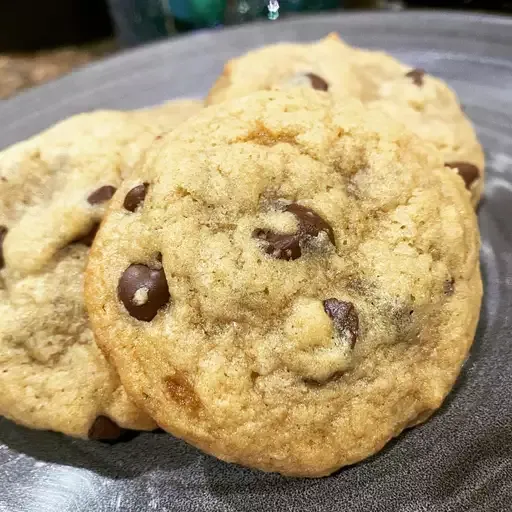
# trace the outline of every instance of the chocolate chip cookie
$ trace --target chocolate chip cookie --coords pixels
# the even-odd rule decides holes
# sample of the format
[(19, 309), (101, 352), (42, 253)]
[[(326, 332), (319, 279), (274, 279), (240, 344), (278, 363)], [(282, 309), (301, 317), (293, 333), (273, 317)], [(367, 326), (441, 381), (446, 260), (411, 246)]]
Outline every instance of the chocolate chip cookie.
[(122, 180), (131, 170), (145, 148), (164, 130), (170, 130), (190, 112), (200, 109), (198, 101), (173, 102), (159, 108), (129, 113), (105, 111), (74, 116), (37, 136), (3, 151), (0, 157), (0, 414), (26, 426), (63, 432), (72, 436), (109, 439), (119, 436), (122, 428), (153, 429), (155, 425), (151, 418), (137, 408), (127, 396), (116, 373), (96, 346), (83, 304), (83, 274), (89, 250), (108, 203)]
[(378, 106), (392, 117), (405, 124), (422, 138), (434, 144), (442, 153), (447, 166), (460, 174), (476, 205), (481, 195), (483, 187), (484, 155), (471, 124), (461, 109), (456, 95), (444, 82), (430, 75), (424, 69), (412, 69), (384, 52), (362, 50), (348, 46), (334, 33), (313, 44), (280, 44), (268, 46), (251, 52), (226, 64), (224, 71), (210, 91), (207, 102), (213, 104), (245, 95), (257, 90), (295, 86), (301, 84), (341, 98), (347, 95), (358, 98), (366, 104)]
[(453, 385), (474, 337), (482, 292), (478, 261), (479, 238), (474, 211), (461, 179), (445, 169), (441, 154), (378, 109), (366, 108), (357, 100), (335, 101), (334, 97), (306, 88), (259, 92), (205, 110), (153, 145), (140, 166), (118, 189), (93, 246), (86, 275), (86, 302), (98, 342), (114, 363), (129, 394), (163, 428), (221, 459), (288, 475), (321, 476), (373, 454), (404, 429), (423, 421), (438, 408)]

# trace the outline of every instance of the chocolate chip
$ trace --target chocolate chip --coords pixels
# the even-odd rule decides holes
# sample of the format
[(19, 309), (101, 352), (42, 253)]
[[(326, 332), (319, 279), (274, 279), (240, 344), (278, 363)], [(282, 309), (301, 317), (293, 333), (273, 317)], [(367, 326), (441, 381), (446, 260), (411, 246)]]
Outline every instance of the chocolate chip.
[(326, 91), (328, 90), (329, 86), (327, 82), (324, 79), (317, 75), (312, 73), (307, 73), (306, 75), (309, 79), (311, 83), (312, 88), (317, 90)]
[(337, 300), (339, 299), (331, 298), (323, 301), (324, 309), (325, 311), (333, 321), (334, 326), (339, 335), (349, 341), (351, 348), (353, 348), (357, 339), (359, 328), (359, 324), (358, 315), (353, 304), (354, 303)]
[(405, 76), (411, 78), (414, 84), (419, 87), (423, 86), (424, 80), (425, 70), (420, 68), (415, 68), (408, 72)]
[(8, 229), (6, 226), (0, 225), (0, 269), (2, 269), (5, 265), (5, 263), (3, 253), (3, 243), (6, 235), (8, 231)]
[(295, 215), (298, 219), (301, 231), (307, 235), (315, 237), (322, 231), (326, 232), (332, 244), (335, 245), (334, 233), (331, 226), (315, 212), (311, 209), (296, 203), (291, 203), (285, 207), (285, 211), (289, 212)]
[(104, 202), (108, 201), (112, 198), (116, 191), (116, 188), (110, 185), (106, 185), (99, 188), (93, 192), (88, 196), (87, 201), (92, 205), (100, 204)]
[(92, 440), (117, 440), (122, 434), (124, 430), (121, 428), (109, 418), (105, 416), (99, 415), (96, 419), (90, 428), (88, 432), (88, 438)]
[(91, 247), (93, 243), (95, 237), (98, 231), (100, 226), (100, 222), (96, 222), (92, 227), (88, 233), (74, 240), (73, 243), (77, 243), (85, 245), (89, 247)]
[(118, 296), (131, 316), (139, 320), (148, 322), (154, 318), (160, 309), (168, 303), (170, 299), (170, 295), (164, 269), (152, 269), (143, 264), (132, 264), (123, 272), (118, 284)]
[(129, 191), (126, 196), (123, 205), (125, 209), (133, 213), (139, 205), (144, 201), (147, 191), (149, 185), (148, 183), (144, 183), (136, 186)]
[(296, 234), (283, 234), (275, 233), (269, 230), (262, 229), (258, 229), (253, 232), (253, 237), (266, 242), (265, 252), (275, 258), (288, 261), (297, 259), (301, 256), (300, 237)]
[(452, 162), (446, 162), (445, 165), (452, 168), (456, 169), (458, 173), (464, 181), (467, 189), (469, 190), (472, 184), (480, 175), (480, 171), (477, 166), (468, 162), (458, 161), (454, 161)]
[(455, 281), (452, 277), (450, 280), (446, 280), (443, 284), (443, 290), (445, 295), (449, 296), (453, 295), (454, 291), (454, 285)]
[(266, 242), (265, 252), (274, 258), (281, 259), (288, 261), (298, 259), (302, 253), (302, 245), (307, 242), (310, 238), (316, 237), (322, 232), (326, 232), (332, 244), (335, 245), (334, 233), (331, 226), (321, 217), (311, 209), (296, 203), (292, 203), (284, 207), (284, 211), (292, 213), (297, 218), (299, 225), (298, 231), (293, 234), (286, 234), (276, 233), (270, 230), (264, 229), (257, 229), (252, 233), (252, 237)]

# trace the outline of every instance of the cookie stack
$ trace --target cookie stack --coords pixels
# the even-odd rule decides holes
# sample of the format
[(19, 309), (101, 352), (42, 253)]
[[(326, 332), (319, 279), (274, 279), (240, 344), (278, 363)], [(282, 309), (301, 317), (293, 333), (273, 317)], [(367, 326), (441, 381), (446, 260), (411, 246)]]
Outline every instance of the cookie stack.
[(474, 338), (482, 292), (479, 265), (479, 237), (474, 208), (482, 191), (484, 162), (481, 147), (453, 92), (443, 82), (418, 69), (411, 69), (385, 54), (350, 48), (334, 34), (312, 45), (282, 44), (257, 50), (228, 63), (203, 104), (184, 100), (146, 111), (89, 113), (77, 116), (0, 153), (0, 414), (24, 425), (93, 439), (117, 439), (124, 429), (151, 430), (157, 426), (226, 461), (294, 476), (322, 476), (373, 454), (404, 429), (426, 420), (440, 405), (454, 383)]

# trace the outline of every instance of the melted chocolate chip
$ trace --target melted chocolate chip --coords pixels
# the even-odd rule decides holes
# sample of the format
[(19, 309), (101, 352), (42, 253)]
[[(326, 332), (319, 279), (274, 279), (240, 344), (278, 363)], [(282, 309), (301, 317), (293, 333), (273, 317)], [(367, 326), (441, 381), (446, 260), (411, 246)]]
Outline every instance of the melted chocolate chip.
[(425, 70), (420, 68), (416, 68), (406, 73), (406, 75), (404, 76), (411, 78), (414, 84), (419, 87), (423, 86), (424, 80)]
[(467, 189), (469, 190), (472, 184), (480, 175), (480, 170), (474, 165), (468, 162), (458, 161), (454, 161), (452, 162), (446, 162), (445, 165), (451, 168), (456, 169), (458, 173), (464, 181)]
[(126, 196), (123, 205), (125, 209), (131, 212), (134, 212), (140, 204), (144, 201), (147, 191), (149, 185), (148, 183), (144, 183), (136, 186), (129, 191)]
[(96, 222), (92, 227), (88, 233), (76, 239), (75, 239), (73, 243), (77, 243), (85, 245), (89, 247), (91, 247), (93, 243), (95, 237), (98, 231), (100, 226), (100, 222)]
[(275, 233), (269, 230), (262, 229), (258, 229), (253, 232), (253, 237), (266, 242), (265, 252), (274, 258), (286, 260), (286, 261), (298, 259), (301, 255), (300, 238), (297, 234), (283, 234)]
[(123, 433), (124, 429), (121, 428), (109, 418), (105, 416), (100, 415), (96, 419), (90, 428), (88, 432), (88, 438), (92, 440), (118, 440)]
[(164, 269), (152, 269), (143, 264), (132, 264), (122, 274), (118, 284), (118, 296), (131, 316), (139, 320), (148, 322), (154, 318), (160, 309), (168, 303), (170, 299), (170, 295)]
[(327, 82), (324, 79), (317, 75), (312, 73), (307, 73), (306, 75), (309, 79), (311, 83), (312, 88), (317, 90), (326, 91), (328, 90), (329, 86)]
[(323, 304), (325, 312), (327, 313), (332, 320), (335, 328), (341, 337), (347, 338), (350, 344), (351, 348), (353, 348), (356, 342), (359, 330), (359, 324), (358, 315), (353, 304), (350, 302), (340, 301), (334, 298), (324, 300)]
[(284, 211), (290, 212), (297, 218), (299, 225), (298, 231), (293, 234), (283, 234), (264, 229), (256, 229), (251, 236), (266, 243), (265, 252), (275, 258), (288, 261), (298, 259), (302, 253), (302, 244), (306, 243), (309, 238), (317, 237), (322, 232), (326, 232), (332, 244), (335, 245), (334, 233), (331, 226), (321, 217), (311, 209), (296, 203), (291, 203), (284, 208)]
[(452, 277), (450, 280), (446, 280), (443, 284), (443, 290), (445, 295), (449, 296), (453, 295), (454, 291), (454, 285), (455, 281)]
[(326, 232), (332, 244), (335, 245), (334, 233), (331, 226), (321, 217), (311, 209), (296, 203), (291, 203), (285, 207), (285, 211), (289, 212), (295, 215), (299, 222), (300, 227), (299, 230), (304, 234), (315, 237), (322, 231)]
[(5, 265), (4, 257), (3, 252), (3, 244), (6, 234), (7, 236), (8, 229), (6, 226), (0, 225), (0, 269), (2, 269)]
[(116, 191), (116, 188), (110, 185), (106, 185), (99, 188), (93, 192), (88, 196), (87, 201), (92, 205), (100, 204), (104, 202), (109, 201), (113, 196)]

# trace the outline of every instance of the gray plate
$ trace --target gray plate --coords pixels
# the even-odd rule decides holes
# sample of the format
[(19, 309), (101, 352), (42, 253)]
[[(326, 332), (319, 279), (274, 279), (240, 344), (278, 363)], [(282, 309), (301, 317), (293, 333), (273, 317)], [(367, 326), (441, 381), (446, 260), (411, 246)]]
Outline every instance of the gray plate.
[(223, 61), (252, 47), (282, 40), (314, 40), (335, 29), (352, 44), (385, 49), (404, 61), (445, 78), (457, 90), (470, 117), (475, 121), (489, 159), (485, 198), (479, 212), (483, 239), (482, 266), (485, 283), (485, 298), (476, 341), (456, 387), (440, 411), (428, 423), (405, 433), (369, 460), (321, 480), (287, 479), (222, 463), (165, 434), (142, 434), (129, 441), (112, 446), (69, 439), (57, 434), (29, 431), (0, 419), (0, 512), (165, 511), (331, 511), (392, 512), (501, 511), (512, 510), (512, 57), (512, 18), (435, 13), (324, 15), (274, 23), (269, 22), (218, 32), (205, 32), (118, 56), (0, 104), (0, 148), (22, 139), (71, 114), (102, 107), (129, 108), (150, 105), (179, 95), (202, 96), (222, 67)]

